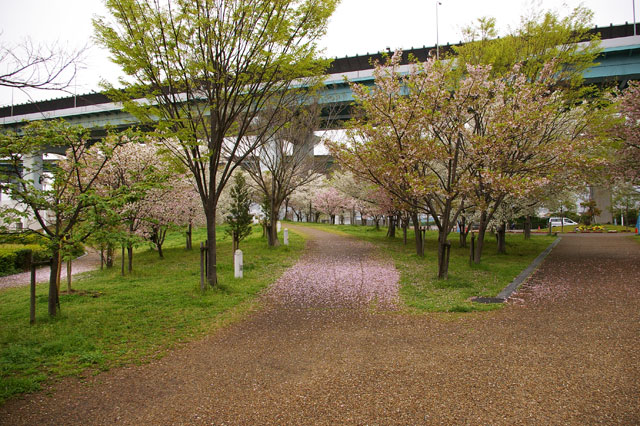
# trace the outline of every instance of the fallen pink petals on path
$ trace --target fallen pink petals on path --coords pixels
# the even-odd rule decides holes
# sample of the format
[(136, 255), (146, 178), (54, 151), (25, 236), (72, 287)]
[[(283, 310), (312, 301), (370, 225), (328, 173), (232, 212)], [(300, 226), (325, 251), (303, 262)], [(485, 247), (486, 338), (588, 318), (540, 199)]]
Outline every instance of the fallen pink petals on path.
[(305, 253), (295, 265), (284, 273), (282, 277), (274, 284), (268, 293), (267, 297), (279, 304), (296, 307), (318, 307), (339, 308), (376, 307), (380, 309), (393, 309), (397, 307), (399, 275), (391, 260), (385, 259), (372, 244), (348, 237), (308, 228), (302, 228), (303, 232), (309, 235), (310, 239)]

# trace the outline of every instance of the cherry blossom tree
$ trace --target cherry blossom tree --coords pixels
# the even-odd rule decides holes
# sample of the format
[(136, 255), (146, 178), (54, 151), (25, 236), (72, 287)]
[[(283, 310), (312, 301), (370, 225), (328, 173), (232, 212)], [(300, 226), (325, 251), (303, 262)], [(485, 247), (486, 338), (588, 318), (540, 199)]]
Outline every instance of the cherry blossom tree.
[[(148, 218), (153, 217), (156, 207), (152, 199), (164, 196), (164, 185), (175, 173), (170, 164), (163, 158), (159, 145), (152, 140), (147, 140), (142, 143), (138, 141), (120, 147), (114, 152), (112, 160), (99, 175), (99, 188), (106, 197), (118, 197), (119, 203), (111, 208), (116, 212), (122, 234), (122, 244), (127, 247), (128, 267), (130, 273), (133, 269), (133, 249), (145, 235)], [(160, 214), (156, 211), (156, 217)]]
[[(377, 64), (374, 72), (376, 88), (372, 89), (356, 84), (351, 86), (361, 115), (354, 119), (348, 132), (350, 139), (349, 143), (339, 142), (329, 145), (331, 150), (346, 167), (362, 178), (370, 180), (384, 189), (394, 197), (415, 209), (413, 220), (417, 231), (419, 226), (417, 215), (418, 208), (433, 215), (439, 230), (438, 247), (438, 276), (446, 279), (448, 272), (448, 236), (460, 212), (458, 199), (464, 196), (465, 186), (469, 171), (465, 150), (467, 126), (472, 119), (467, 107), (482, 82), (473, 74), (463, 80), (455, 91), (449, 90), (456, 85), (451, 64), (432, 61), (412, 65), (407, 74), (401, 74), (398, 69), (402, 54), (399, 50), (393, 56), (388, 66)], [(419, 251), (422, 245), (416, 231), (416, 247)]]
[(318, 174), (314, 179), (304, 185), (300, 186), (293, 191), (289, 199), (289, 205), (294, 211), (297, 217), (300, 221), (304, 215), (307, 222), (317, 221), (318, 215), (317, 207), (314, 204), (314, 199), (315, 195), (327, 188), (328, 182), (324, 175)]
[(338, 190), (332, 187), (328, 187), (315, 195), (314, 200), (314, 204), (319, 211), (326, 214), (330, 217), (331, 224), (335, 224), (335, 216), (344, 210), (346, 198)]
[(592, 147), (598, 140), (593, 130), (601, 121), (599, 109), (585, 100), (576, 106), (570, 103), (565, 91), (554, 88), (556, 83), (555, 65), (551, 63), (540, 71), (537, 80), (533, 81), (526, 75), (520, 72), (520, 66), (516, 65), (511, 72), (500, 78), (490, 78), (490, 67), (467, 67), (470, 75), (476, 74), (476, 79), (483, 81), (474, 95), (474, 99), (468, 106), (472, 114), (469, 128), (473, 129), (467, 151), (470, 168), (470, 188), (467, 199), (479, 213), (479, 229), (474, 261), (480, 263), (486, 227), (506, 199), (528, 198), (539, 188), (554, 182), (569, 182), (578, 178), (578, 172), (586, 167)]
[(623, 141), (622, 145), (617, 154), (618, 159), (617, 164), (618, 174), (622, 180), (636, 185), (640, 185), (640, 82), (632, 81), (629, 86), (623, 93), (619, 106), (619, 111), (624, 119), (624, 123), (619, 126), (619, 134)]

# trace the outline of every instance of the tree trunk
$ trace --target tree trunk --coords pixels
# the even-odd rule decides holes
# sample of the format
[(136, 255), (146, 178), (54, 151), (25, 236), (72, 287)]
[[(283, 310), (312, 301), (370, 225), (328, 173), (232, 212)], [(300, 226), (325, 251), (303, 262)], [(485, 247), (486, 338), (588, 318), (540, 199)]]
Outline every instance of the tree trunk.
[(133, 247), (131, 243), (130, 242), (127, 246), (128, 266), (128, 272), (130, 273), (132, 272), (133, 252)]
[(275, 247), (280, 245), (277, 234), (277, 220), (273, 220), (269, 223), (268, 223), (266, 228), (268, 240), (268, 245), (272, 247)]
[[(272, 247), (278, 246), (280, 244), (278, 240), (277, 229), (277, 224), (279, 217), (279, 212), (281, 204), (276, 205), (274, 197), (270, 196), (269, 201), (269, 207), (270, 209), (269, 216), (271, 220), (267, 227), (268, 245)], [(272, 192), (274, 189), (272, 187)]]
[(395, 238), (396, 225), (395, 216), (389, 216), (389, 220), (388, 227), (387, 237), (391, 238)]
[(207, 238), (208, 242), (207, 259), (206, 269), (207, 271), (207, 281), (211, 287), (216, 287), (217, 281), (216, 237), (215, 216), (215, 208), (207, 214)]
[(448, 268), (449, 264), (450, 248), (451, 244), (447, 239), (446, 241), (447, 232), (444, 228), (439, 232), (438, 253), (438, 279), (448, 279)]
[(55, 316), (57, 313), (57, 307), (59, 303), (57, 282), (59, 254), (57, 248), (54, 248), (50, 262), (50, 277), (49, 284), (48, 307), (48, 312), (50, 316)]
[(503, 221), (497, 231), (498, 243), (498, 253), (502, 254), (506, 254), (506, 222)]
[(406, 247), (407, 243), (407, 237), (408, 225), (408, 220), (406, 219), (402, 219), (403, 240), (403, 242)]
[(380, 229), (380, 223), (379, 225), (380, 220), (379, 216), (375, 216), (374, 219), (375, 225), (375, 229), (376, 231)]
[(529, 215), (527, 215), (525, 220), (524, 227), (524, 239), (527, 240), (531, 238), (531, 226), (532, 228), (531, 216)]
[(423, 257), (424, 255), (422, 248), (422, 236), (420, 228), (420, 224), (417, 212), (411, 212), (411, 219), (413, 223), (414, 229), (415, 241), (416, 251), (417, 255)]
[(486, 229), (488, 224), (487, 221), (487, 211), (482, 211), (479, 224), (478, 236), (476, 241), (474, 259), (474, 263), (478, 264), (480, 263)]
[(188, 250), (192, 250), (192, 225), (193, 224), (189, 223), (188, 228), (186, 234), (186, 249)]
[(462, 216), (460, 221), (459, 222), (459, 244), (460, 248), (466, 248), (467, 244), (466, 240), (467, 238), (468, 232), (466, 228), (466, 220), (464, 216)]
[(114, 247), (111, 243), (107, 246), (106, 255), (106, 267), (111, 269), (114, 265)]
[(72, 261), (70, 257), (68, 261), (67, 259), (67, 289), (68, 293), (71, 293), (72, 289)]

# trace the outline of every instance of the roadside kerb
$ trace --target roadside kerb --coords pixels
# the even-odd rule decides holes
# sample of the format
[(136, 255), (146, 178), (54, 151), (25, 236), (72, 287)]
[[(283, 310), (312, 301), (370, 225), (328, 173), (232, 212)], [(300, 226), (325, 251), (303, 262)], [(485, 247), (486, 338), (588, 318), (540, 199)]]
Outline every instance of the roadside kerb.
[(529, 278), (537, 268), (553, 249), (561, 241), (561, 237), (558, 237), (555, 241), (550, 244), (541, 254), (537, 256), (531, 264), (523, 271), (506, 287), (495, 297), (478, 297), (470, 299), (474, 302), (481, 303), (504, 303), (521, 285), (525, 281)]

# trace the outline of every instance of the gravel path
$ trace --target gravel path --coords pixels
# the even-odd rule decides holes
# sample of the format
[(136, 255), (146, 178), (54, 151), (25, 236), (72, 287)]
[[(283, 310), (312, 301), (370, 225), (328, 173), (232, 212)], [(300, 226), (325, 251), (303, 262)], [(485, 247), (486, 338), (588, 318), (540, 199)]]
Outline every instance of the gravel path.
[[(100, 267), (100, 254), (92, 250), (91, 250), (84, 255), (72, 261), (72, 276), (89, 271), (94, 270)], [(26, 286), (30, 284), (31, 275), (29, 271), (22, 273), (1, 277), (0, 278), (0, 289), (11, 287)], [(48, 282), (50, 272), (50, 268), (47, 266), (36, 270), (36, 283)], [(67, 276), (66, 263), (63, 263), (61, 270), (61, 281), (64, 285)]]
[(576, 424), (640, 424), (640, 245), (623, 236), (597, 235), (567, 235), (506, 308), (489, 313), (416, 315), (374, 313), (361, 309), (290, 308), (276, 304), (204, 340), (187, 345), (148, 365), (117, 369), (82, 380), (68, 379), (40, 393), (13, 400), (0, 407), (0, 424), (156, 425), (287, 424)]

